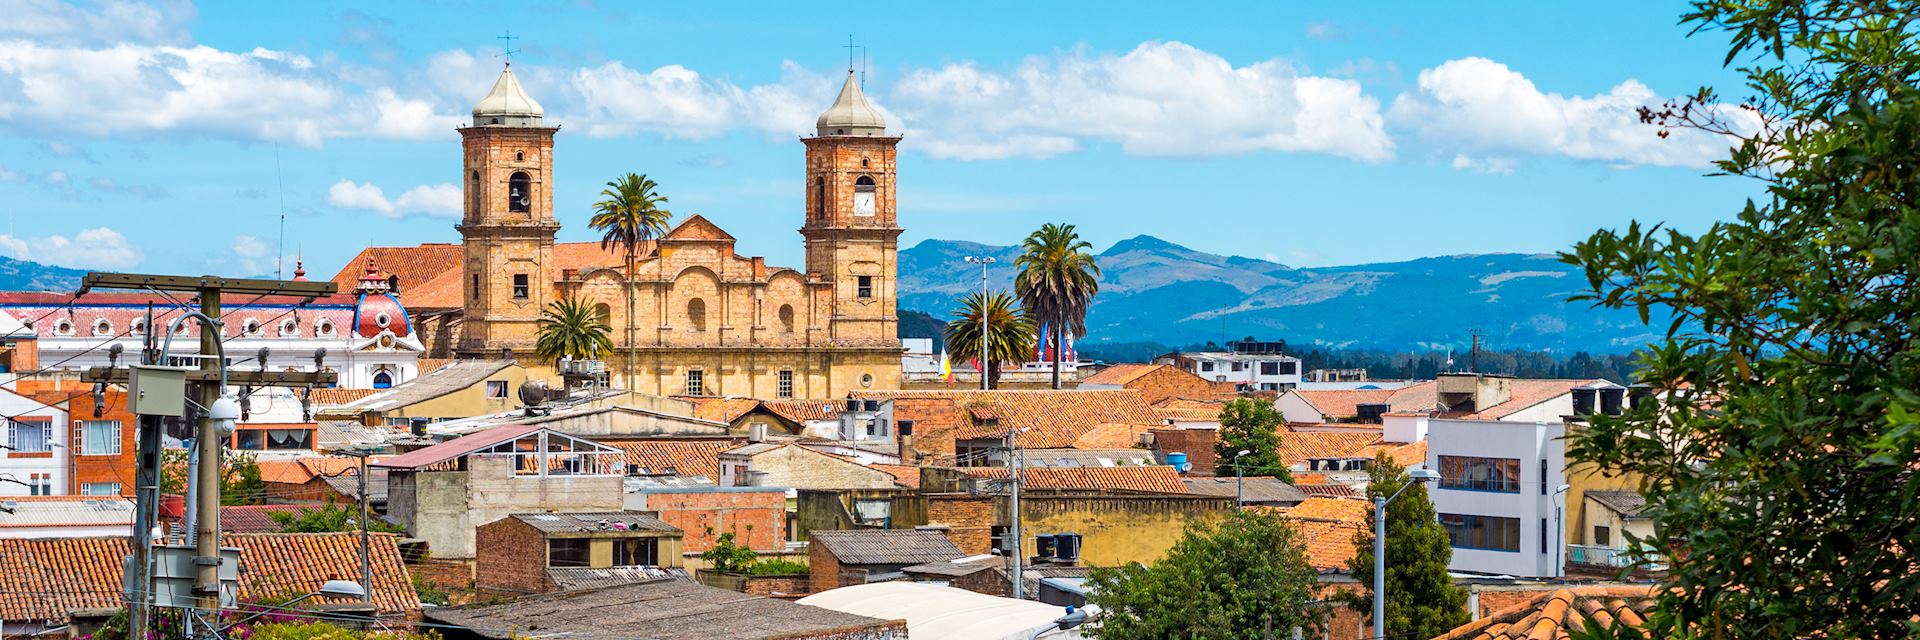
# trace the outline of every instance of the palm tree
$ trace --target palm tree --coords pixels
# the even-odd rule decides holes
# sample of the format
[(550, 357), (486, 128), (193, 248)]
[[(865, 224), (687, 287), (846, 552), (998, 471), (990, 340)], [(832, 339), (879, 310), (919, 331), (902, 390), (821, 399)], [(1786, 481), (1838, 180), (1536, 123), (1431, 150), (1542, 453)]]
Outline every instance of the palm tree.
[[(944, 327), (945, 342), (952, 356), (961, 359), (979, 359), (990, 386), (996, 386), (1001, 364), (1008, 362), (1023, 362), (1032, 352), (1035, 339), (1035, 326), (1030, 315), (1006, 292), (993, 292), (989, 294), (973, 293), (962, 299), (960, 308), (954, 311), (952, 320)], [(988, 357), (981, 357), (982, 313), (986, 316), (987, 345)]]
[(603, 250), (618, 246), (624, 250), (626, 270), (626, 300), (627, 306), (625, 347), (627, 351), (625, 373), (627, 386), (632, 386), (632, 353), (636, 340), (634, 279), (639, 247), (667, 231), (672, 214), (662, 207), (669, 199), (655, 192), (658, 184), (643, 175), (629, 173), (608, 183), (602, 194), (606, 199), (594, 204), (594, 214), (589, 223), (590, 227), (603, 233), (601, 243)]
[(540, 357), (553, 360), (569, 357), (577, 359), (598, 359), (612, 351), (611, 329), (600, 317), (596, 310), (577, 298), (569, 297), (549, 304), (543, 311), (539, 324), (536, 352)]
[(1077, 339), (1086, 336), (1085, 318), (1098, 289), (1099, 269), (1092, 254), (1086, 252), (1092, 245), (1080, 239), (1075, 226), (1047, 223), (1022, 242), (1023, 253), (1014, 260), (1018, 271), (1014, 281), (1014, 290), (1035, 321), (1045, 326), (1051, 335), (1044, 338), (1052, 345), (1050, 360), (1052, 365), (1051, 386), (1056, 390), (1062, 388), (1061, 359), (1068, 331)]

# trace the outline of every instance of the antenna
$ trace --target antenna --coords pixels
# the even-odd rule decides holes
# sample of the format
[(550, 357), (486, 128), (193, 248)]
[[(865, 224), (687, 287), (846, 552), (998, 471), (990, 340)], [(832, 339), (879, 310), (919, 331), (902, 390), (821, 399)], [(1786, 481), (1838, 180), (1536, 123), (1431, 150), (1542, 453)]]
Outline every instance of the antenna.
[(867, 47), (861, 46), (861, 58), (860, 81), (863, 90), (870, 62), (869, 52)]
[(855, 68), (855, 62), (854, 51), (857, 47), (854, 43), (854, 38), (852, 34), (849, 34), (848, 39), (848, 43), (844, 48), (848, 49), (848, 68), (851, 73)]
[(496, 39), (501, 39), (506, 42), (502, 53), (495, 57), (505, 57), (507, 66), (511, 66), (511, 56), (521, 51), (512, 47), (511, 40), (519, 38), (511, 35), (510, 29), (508, 29), (503, 36), (496, 37)]
[(1470, 368), (1470, 373), (1479, 373), (1477, 362), (1478, 349), (1480, 342), (1482, 331), (1478, 329), (1470, 330), (1471, 341)]
[(275, 279), (283, 279), (284, 238), (285, 223), (284, 180), (280, 157), (280, 149), (276, 140), (274, 144), (274, 150), (276, 165), (276, 176), (279, 192), (279, 229), (276, 252), (274, 259), (275, 271)]

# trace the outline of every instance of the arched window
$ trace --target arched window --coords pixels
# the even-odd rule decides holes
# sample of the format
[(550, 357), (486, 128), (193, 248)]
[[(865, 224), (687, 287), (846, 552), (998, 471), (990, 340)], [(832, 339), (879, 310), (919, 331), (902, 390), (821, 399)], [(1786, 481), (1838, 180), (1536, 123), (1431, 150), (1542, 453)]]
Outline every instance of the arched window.
[(692, 331), (704, 332), (706, 329), (706, 306), (703, 300), (698, 298), (693, 298), (687, 304), (687, 314), (689, 321), (689, 326)]
[(509, 182), (509, 212), (529, 212), (531, 205), (530, 177), (524, 172), (516, 172), (511, 175)]
[(516, 161), (524, 161), (524, 152), (516, 152)]
[(469, 210), (469, 215), (477, 215), (481, 209), (481, 189), (480, 174), (476, 170), (471, 172), (468, 188)]
[(93, 330), (93, 334), (97, 336), (112, 335), (113, 331), (111, 323), (103, 317), (95, 321)]
[(594, 311), (597, 320), (601, 323), (610, 327), (612, 326), (611, 308), (608, 304), (604, 303), (595, 304)]
[(826, 190), (824, 177), (817, 177), (815, 183), (814, 206), (812, 212), (816, 219), (825, 218), (826, 204)]
[(386, 371), (380, 371), (374, 374), (372, 381), (372, 387), (376, 389), (386, 389), (393, 386), (393, 379), (391, 373)]
[(854, 199), (854, 214), (861, 216), (871, 216), (875, 214), (876, 189), (877, 185), (870, 176), (862, 176), (855, 182)]
[(778, 317), (783, 333), (791, 333), (794, 331), (794, 311), (791, 305), (782, 305), (778, 311)]

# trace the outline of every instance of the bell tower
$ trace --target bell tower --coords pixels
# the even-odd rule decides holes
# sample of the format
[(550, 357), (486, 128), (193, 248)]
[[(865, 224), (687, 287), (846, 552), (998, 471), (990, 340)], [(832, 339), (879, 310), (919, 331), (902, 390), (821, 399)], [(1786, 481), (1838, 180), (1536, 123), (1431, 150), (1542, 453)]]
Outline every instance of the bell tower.
[(800, 232), (805, 239), (807, 271), (832, 283), (831, 337), (837, 344), (881, 346), (898, 344), (896, 307), (897, 239), (902, 231), (896, 219), (896, 148), (901, 137), (886, 135), (884, 118), (864, 97), (857, 77), (851, 70), (833, 105), (818, 118), (816, 136), (803, 138), (806, 149), (806, 217)]
[(553, 138), (558, 128), (544, 125), (542, 107), (523, 91), (508, 63), (489, 93), (472, 109), (473, 125), (459, 129), (463, 140), (464, 216), (457, 228), (463, 238), (462, 327), (456, 350), (460, 356), (497, 358), (509, 349), (522, 356), (531, 356), (541, 310), (553, 298), (555, 234), (560, 226), (553, 216), (552, 197)]

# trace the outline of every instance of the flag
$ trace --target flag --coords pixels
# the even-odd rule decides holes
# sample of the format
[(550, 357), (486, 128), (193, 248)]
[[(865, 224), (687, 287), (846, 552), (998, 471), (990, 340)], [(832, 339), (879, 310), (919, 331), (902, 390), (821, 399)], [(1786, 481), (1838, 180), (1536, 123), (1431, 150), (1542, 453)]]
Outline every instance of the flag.
[(1036, 340), (1035, 347), (1034, 362), (1044, 362), (1048, 361), (1047, 354), (1047, 347), (1051, 337), (1046, 324), (1040, 326), (1040, 339)]
[(940, 367), (941, 376), (947, 383), (951, 384), (953, 380), (953, 374), (948, 352), (943, 350), (941, 354)]
[(1077, 362), (1077, 352), (1074, 345), (1073, 337), (1069, 332), (1064, 336), (1065, 344), (1062, 352), (1063, 362)]

